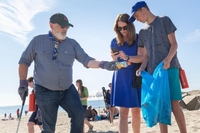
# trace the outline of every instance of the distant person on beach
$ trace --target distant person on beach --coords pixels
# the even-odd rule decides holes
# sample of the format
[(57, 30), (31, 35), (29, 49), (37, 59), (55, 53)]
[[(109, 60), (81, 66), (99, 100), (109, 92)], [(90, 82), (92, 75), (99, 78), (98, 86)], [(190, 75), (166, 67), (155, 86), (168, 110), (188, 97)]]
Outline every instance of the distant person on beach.
[(7, 118), (7, 114), (5, 112), (4, 116), (5, 120)]
[[(39, 110), (37, 103), (35, 106), (35, 110), (31, 115), (29, 119), (27, 124), (28, 128), (28, 133), (34, 133), (35, 131), (34, 130), (34, 126), (37, 125), (38, 125), (41, 130), (42, 130), (42, 124), (41, 115), (40, 108)], [(32, 87), (33, 89), (34, 83), (33, 77), (30, 77), (26, 80), (28, 81), (28, 85), (31, 89)]]
[(25, 110), (24, 114), (25, 112), (25, 116), (27, 116), (28, 112), (28, 110)]
[(89, 120), (95, 121), (96, 120), (97, 112), (95, 109), (92, 109), (92, 105), (91, 107), (90, 105), (86, 111), (86, 116), (88, 119)]
[(108, 112), (104, 107), (103, 112), (104, 113), (106, 113), (107, 115)]
[[(112, 106), (116, 106), (120, 107), (119, 116), (119, 133), (128, 133), (128, 119), (129, 109), (131, 109), (132, 118), (131, 125), (132, 123), (132, 128), (134, 133), (140, 133), (141, 115), (140, 116), (141, 98), (141, 88), (133, 88), (133, 78), (135, 78), (134, 65), (135, 67), (136, 63), (141, 63), (143, 59), (143, 52), (144, 48), (142, 48), (138, 47), (137, 42), (138, 34), (137, 36), (135, 28), (133, 24), (133, 23), (128, 22), (129, 16), (128, 14), (122, 13), (124, 14), (119, 14), (116, 19), (114, 25), (114, 30), (116, 34), (116, 36), (111, 42), (111, 57), (112, 57), (114, 61), (123, 62), (125, 61), (131, 63), (127, 67), (119, 69), (120, 70), (114, 71), (114, 72), (112, 80), (111, 99), (110, 104)], [(118, 52), (112, 51), (114, 48), (118, 50)]]
[(8, 118), (11, 119), (12, 118), (12, 114), (10, 113)]
[(113, 112), (114, 116), (113, 114), (114, 118), (119, 116), (119, 109), (116, 107), (114, 107), (113, 111), (114, 109), (114, 114)]
[(14, 117), (13, 119), (11, 112), (9, 115), (9, 120), (14, 120)]
[(38, 125), (41, 130), (42, 130), (42, 121), (41, 117), (40, 110), (36, 104), (36, 106), (35, 111), (32, 113), (29, 119), (27, 124), (28, 128), (28, 133), (34, 133), (35, 131), (34, 130), (34, 126), (37, 125)]
[(100, 68), (111, 71), (117, 70), (118, 68), (115, 61), (107, 62), (109, 61), (100, 61), (96, 60), (88, 55), (83, 49), (78, 42), (74, 39), (67, 37), (67, 32), (73, 25), (69, 23), (68, 18), (64, 14), (60, 13), (56, 13), (51, 16), (49, 20), (49, 24), (50, 30), (47, 34), (43, 34), (35, 36), (30, 42), (24, 52), (23, 52), (19, 61), (19, 84), (18, 93), (23, 101), (25, 96), (27, 96), (28, 85), (27, 81), (27, 77), (28, 69), (32, 62), (34, 62), (34, 76), (36, 100), (37, 104), (41, 111), (42, 116), (43, 128), (42, 133), (54, 133), (56, 124), (58, 109), (60, 105), (68, 114), (71, 119), (71, 126), (70, 133), (83, 133), (84, 117), (84, 113), (82, 105), (80, 100), (79, 95), (72, 81), (73, 77), (73, 65), (75, 60), (79, 61), (82, 64), (87, 68)]
[[(177, 29), (169, 17), (165, 16), (159, 17), (161, 16), (155, 16), (150, 10), (148, 6), (145, 1), (141, 1), (134, 4), (131, 10), (131, 15), (129, 19), (129, 22), (133, 22), (136, 20), (145, 24), (144, 28), (142, 28), (139, 32), (139, 37), (138, 46), (140, 47), (144, 47), (145, 54), (142, 64), (137, 72), (138, 77), (139, 73), (147, 67), (147, 69), (148, 73), (153, 74), (154, 71), (160, 62), (164, 63), (163, 69), (167, 69), (168, 73), (171, 99), (172, 111), (175, 117), (178, 126), (181, 133), (187, 133), (185, 120), (183, 112), (180, 106), (179, 102), (182, 98), (182, 96), (179, 77), (179, 72), (180, 64), (177, 55), (177, 51), (178, 45), (176, 39), (175, 32)], [(159, 127), (160, 125), (160, 132), (162, 133), (166, 133), (168, 132), (168, 128), (166, 124), (161, 124), (160, 122)]]
[(109, 106), (105, 108), (109, 109), (110, 105), (110, 100), (111, 88), (112, 84), (110, 82), (108, 85), (109, 89), (106, 90), (106, 96), (104, 100), (107, 104)]
[(99, 120), (98, 119), (99, 117), (97, 112), (95, 108), (93, 108), (92, 111), (93, 117), (93, 121)]
[(114, 115), (110, 115), (110, 110), (107, 114), (107, 119), (111, 120), (109, 119), (111, 119), (110, 117), (112, 116), (112, 119), (113, 119), (119, 116), (119, 109), (116, 107), (112, 107), (113, 113), (113, 114)]
[(109, 115), (110, 123), (113, 124), (113, 120), (114, 110), (114, 106), (112, 106), (110, 105), (110, 101), (111, 89), (112, 83), (109, 83), (108, 86), (109, 88), (106, 92), (106, 97), (105, 102), (106, 102), (108, 106), (107, 109), (109, 110), (109, 114), (110, 116)]
[[(87, 100), (89, 96), (88, 91), (88, 90), (84, 85), (83, 87), (83, 83), (81, 79), (77, 79), (79, 80), (76, 80), (76, 85), (78, 89), (78, 91), (81, 101), (84, 111), (84, 113), (85, 117), (84, 122), (88, 127), (89, 128), (88, 132), (91, 132), (93, 129), (93, 124), (92, 126), (86, 117), (87, 104)], [(84, 131), (84, 128), (83, 129)]]
[(20, 111), (21, 110), (17, 109), (16, 113), (17, 117), (17, 121), (21, 116), (20, 115)]
[(92, 115), (92, 108), (93, 107), (89, 106), (86, 111), (86, 114), (85, 115), (89, 122), (90, 119), (91, 121)]

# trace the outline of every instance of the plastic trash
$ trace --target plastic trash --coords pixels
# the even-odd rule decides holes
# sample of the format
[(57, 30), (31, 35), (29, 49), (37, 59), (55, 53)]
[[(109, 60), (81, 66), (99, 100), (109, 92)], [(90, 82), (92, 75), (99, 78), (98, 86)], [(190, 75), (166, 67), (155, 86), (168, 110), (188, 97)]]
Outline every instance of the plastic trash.
[(141, 72), (142, 80), (142, 102), (141, 100), (142, 115), (148, 127), (152, 127), (159, 123), (170, 125), (171, 125), (171, 111), (172, 111), (171, 107), (171, 103), (169, 86), (168, 75), (168, 71), (162, 68), (163, 67), (163, 63), (160, 63), (157, 67), (152, 75), (144, 71)]

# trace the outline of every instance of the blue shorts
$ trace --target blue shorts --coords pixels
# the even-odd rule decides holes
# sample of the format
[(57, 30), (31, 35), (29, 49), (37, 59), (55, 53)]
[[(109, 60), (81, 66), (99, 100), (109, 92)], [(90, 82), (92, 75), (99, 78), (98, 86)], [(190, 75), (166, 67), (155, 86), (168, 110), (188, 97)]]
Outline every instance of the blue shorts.
[(34, 125), (42, 125), (42, 122), (37, 119), (38, 106), (36, 104), (36, 109), (35, 110), (30, 117), (28, 122), (32, 122), (36, 124)]
[(168, 71), (168, 76), (169, 82), (170, 92), (171, 100), (182, 100), (182, 95), (180, 83), (179, 74), (179, 69), (177, 68), (169, 68)]

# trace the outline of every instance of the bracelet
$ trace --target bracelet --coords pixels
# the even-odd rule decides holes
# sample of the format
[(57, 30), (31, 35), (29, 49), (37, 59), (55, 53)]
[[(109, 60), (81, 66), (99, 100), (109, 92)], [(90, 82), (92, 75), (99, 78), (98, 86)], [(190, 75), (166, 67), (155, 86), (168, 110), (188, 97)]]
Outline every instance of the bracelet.
[(129, 61), (130, 57), (128, 55), (128, 58), (124, 61)]

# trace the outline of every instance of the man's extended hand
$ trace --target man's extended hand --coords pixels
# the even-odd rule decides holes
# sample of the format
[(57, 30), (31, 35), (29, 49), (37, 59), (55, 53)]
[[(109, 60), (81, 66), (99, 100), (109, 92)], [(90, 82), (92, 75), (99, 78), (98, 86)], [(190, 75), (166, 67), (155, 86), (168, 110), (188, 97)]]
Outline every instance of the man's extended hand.
[(22, 102), (27, 95), (28, 97), (28, 84), (27, 80), (20, 80), (20, 84), (18, 90), (18, 94), (20, 95)]
[(116, 61), (112, 61), (110, 62), (106, 61), (102, 61), (101, 63), (100, 61), (99, 67), (103, 69), (105, 69), (110, 71), (119, 70), (119, 68), (117, 66)]

